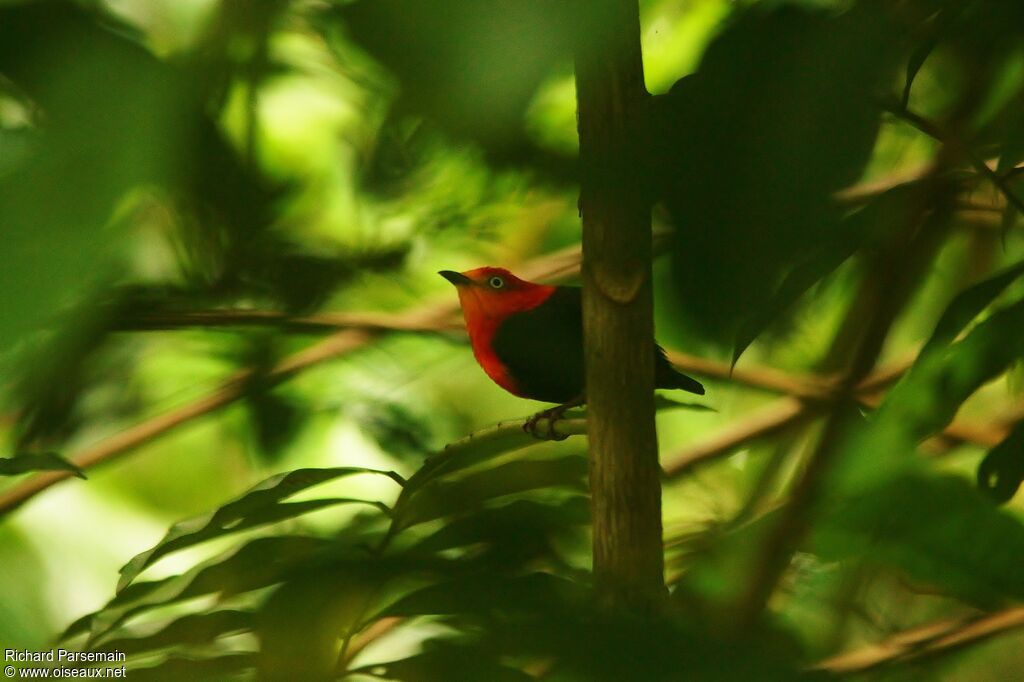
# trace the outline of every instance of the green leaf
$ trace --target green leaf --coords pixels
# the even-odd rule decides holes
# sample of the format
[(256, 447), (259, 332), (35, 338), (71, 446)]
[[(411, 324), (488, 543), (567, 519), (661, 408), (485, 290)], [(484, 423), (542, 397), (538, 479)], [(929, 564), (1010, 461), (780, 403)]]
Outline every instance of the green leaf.
[(1016, 493), (1024, 477), (1024, 422), (1019, 422), (1007, 437), (995, 447), (990, 450), (979, 465), (977, 473), (977, 482), (979, 487), (999, 503), (1008, 502)]
[(676, 227), (672, 252), (672, 274), (688, 323), (708, 339), (740, 349), (764, 326), (767, 309), (782, 310), (799, 289), (842, 256), (822, 255), (820, 263), (808, 266), (841, 229), (842, 212), (833, 195), (858, 180), (874, 148), (880, 117), (873, 96), (895, 71), (899, 57), (891, 17), (870, 4), (858, 3), (842, 14), (788, 4), (758, 3), (736, 12), (706, 50), (697, 72), (679, 81), (667, 95), (654, 98), (645, 142), (652, 195), (666, 205)]
[(739, 322), (733, 342), (733, 366), (754, 340), (770, 326), (786, 316), (800, 298), (814, 285), (833, 272), (858, 251), (891, 239), (891, 235), (899, 231), (910, 217), (908, 210), (919, 203), (917, 185), (906, 183), (892, 188), (871, 198), (867, 204), (839, 220), (829, 229), (813, 237), (812, 247), (798, 246), (793, 253), (805, 252), (802, 257), (787, 254), (787, 262), (779, 265), (780, 282), (777, 287), (767, 293), (765, 302), (749, 311)]
[(901, 107), (905, 109), (908, 106), (913, 83), (916, 76), (927, 59), (933, 51), (937, 44), (937, 40), (933, 37), (926, 40), (913, 51), (910, 56), (907, 63), (905, 81), (900, 101)]
[[(503, 454), (541, 443), (538, 439), (523, 430), (521, 421), (499, 423), (446, 446), (444, 450), (427, 459), (423, 466), (406, 482), (402, 497), (406, 497), (430, 481), (443, 476), (447, 476)], [(579, 415), (580, 411), (572, 410), (565, 414), (568, 422)]]
[(863, 428), (849, 429), (840, 447), (842, 451), (834, 470), (833, 493), (842, 495), (867, 487), (917, 465), (917, 460), (910, 456), (919, 441), (939, 431), (951, 421), (964, 401), (985, 384), (1001, 374), (1024, 353), (1024, 348), (1017, 340), (1024, 339), (1024, 299), (999, 310), (973, 328), (964, 338), (941, 351), (920, 356), (914, 365), (888, 394), (880, 407)]
[(1020, 120), (1019, 116), (1021, 101), (1020, 95), (1024, 89), (1024, 51), (1019, 48), (1000, 55), (1002, 61), (993, 72), (987, 90), (976, 104), (973, 124), (983, 131), (1008, 113), (1013, 117), (1014, 122), (1019, 124)]
[(388, 573), (366, 565), (327, 566), (301, 572), (276, 590), (260, 609), (256, 632), (260, 639), (259, 680), (333, 680), (343, 637), (354, 627), (360, 616), (380, 598), (378, 588)]
[(472, 613), (483, 614), (495, 611), (533, 613), (542, 611), (585, 598), (586, 592), (582, 586), (551, 574), (538, 572), (523, 576), (511, 577), (492, 575), (475, 576), (429, 586), (409, 594), (386, 608), (377, 617), (407, 617), (423, 615), (442, 615)]
[(188, 149), (192, 127), (202, 113), (180, 74), (127, 35), (129, 31), (113, 29), (108, 15), (102, 23), (73, 3), (3, 3), (0, 7), (0, 56), (5, 78), (41, 112), (46, 123), (36, 128), (37, 138), (22, 162), (5, 174), (0, 191), (0, 212), (4, 223), (0, 235), (0, 288), (4, 293), (4, 314), (0, 324), (0, 348), (7, 349), (48, 323), (56, 313), (103, 278), (119, 271), (116, 236), (120, 233), (110, 225), (117, 206), (134, 187), (173, 182)]
[[(422, 655), (392, 663), (365, 666), (353, 672), (377, 675), (390, 679), (425, 680), (471, 679), (505, 679), (493, 663), (517, 665), (524, 661), (547, 660), (552, 664), (544, 678), (563, 680), (688, 680), (714, 682), (757, 680), (761, 682), (804, 679), (783, 661), (790, 643), (774, 637), (770, 648), (759, 642), (744, 642), (742, 656), (737, 656), (736, 640), (718, 641), (708, 634), (706, 625), (693, 627), (679, 619), (642, 617), (633, 612), (598, 608), (593, 593), (583, 585), (540, 573), (514, 578), (475, 578), (467, 582), (465, 592), (455, 581), (412, 595), (401, 610), (410, 614), (436, 612), (452, 615), (442, 621), (462, 626), (458, 635), (437, 637), (424, 643)], [(508, 679), (523, 679), (519, 670), (512, 670)], [(404, 669), (396, 665), (408, 663), (413, 667)]]
[(296, 399), (279, 392), (258, 388), (246, 394), (245, 405), (249, 412), (249, 424), (259, 455), (264, 462), (272, 464), (281, 460), (286, 447), (295, 437), (302, 427), (309, 410)]
[(394, 512), (396, 525), (400, 529), (451, 514), (468, 511), (490, 499), (541, 488), (560, 487), (570, 490), (583, 490), (587, 469), (586, 457), (570, 456), (558, 459), (534, 461), (529, 460), (509, 462), (483, 471), (472, 472), (456, 480), (433, 480), (396, 504)]
[(348, 35), (397, 76), (401, 84), (398, 111), (424, 115), (455, 137), (474, 139), (485, 149), (503, 157), (514, 153), (525, 141), (525, 112), (545, 79), (572, 60), (573, 41), (589, 34), (579, 26), (594, 21), (596, 7), (585, 13), (575, 12), (572, 3), (552, 3), (541, 0), (492, 0), (484, 4), (473, 0), (446, 0), (443, 12), (433, 0), (375, 0), (347, 4), (338, 11), (346, 26)]
[(19, 455), (9, 458), (0, 458), (0, 476), (13, 476), (33, 471), (68, 471), (83, 479), (87, 478), (84, 471), (76, 465), (55, 453), (45, 453), (41, 454), (31, 454)]
[(1024, 299), (997, 311), (977, 326), (962, 340), (949, 346), (944, 353), (933, 353), (920, 358), (889, 395), (880, 411), (880, 419), (908, 419), (905, 424), (911, 434), (918, 439), (925, 437), (948, 424), (964, 401), (982, 386), (1001, 374), (1024, 353), (1023, 345), (1007, 340), (1024, 339)]
[(445, 642), (433, 644), (431, 650), (406, 658), (362, 667), (351, 671), (357, 674), (370, 675), (384, 679), (412, 682), (432, 680), (486, 680), (490, 682), (531, 682), (535, 677), (500, 662), (498, 653), (483, 647), (463, 644), (455, 645)]
[(550, 535), (587, 524), (590, 520), (589, 500), (584, 496), (573, 496), (557, 504), (547, 504), (532, 500), (517, 500), (507, 505), (480, 510), (471, 515), (453, 520), (434, 533), (417, 543), (411, 550), (413, 554), (424, 552), (436, 552), (483, 542), (496, 542), (520, 550), (533, 544), (546, 542)]
[[(1002, 175), (1010, 171), (1024, 160), (1024, 125), (1018, 125), (1011, 130), (1007, 135), (1002, 145), (996, 172)], [(1011, 204), (1007, 209), (1014, 210)]]
[(299, 535), (288, 535), (255, 539), (241, 546), (232, 549), (179, 575), (160, 580), (132, 584), (120, 592), (101, 610), (90, 617), (79, 619), (62, 635), (62, 640), (72, 638), (86, 631), (90, 631), (90, 643), (95, 643), (103, 636), (136, 615), (149, 610), (215, 592), (222, 598), (250, 591), (280, 582), (288, 573), (316, 560), (335, 548), (334, 544), (318, 538)]
[(805, 292), (837, 268), (854, 253), (859, 243), (859, 239), (828, 239), (818, 252), (788, 272), (771, 298), (761, 307), (751, 312), (738, 327), (734, 341), (731, 364), (735, 365), (743, 353), (756, 338), (775, 321), (785, 315)]
[(211, 680), (238, 679), (238, 674), (255, 667), (257, 655), (250, 653), (232, 653), (205, 658), (195, 658), (179, 656), (170, 656), (156, 666), (131, 668), (127, 676), (133, 680), (142, 680), (146, 682), (177, 682), (181, 680)]
[(104, 652), (114, 651), (123, 653), (129, 656), (145, 652), (185, 645), (192, 646), (208, 645), (223, 636), (251, 629), (253, 622), (253, 614), (247, 611), (235, 610), (218, 610), (210, 612), (188, 614), (172, 621), (155, 632), (146, 636), (111, 638), (93, 650)]
[(993, 608), (1008, 601), (1024, 599), (1024, 574), (1019, 569), (1024, 563), (1024, 523), (996, 508), (966, 481), (960, 477), (910, 473), (882, 483), (830, 507), (817, 526), (813, 543), (816, 552), (828, 560), (856, 558), (897, 570), (916, 582), (941, 587), (952, 595), (969, 601), (983, 608)]
[(1024, 274), (1024, 261), (1005, 269), (999, 273), (960, 292), (943, 312), (932, 334), (921, 351), (923, 356), (951, 343), (962, 330), (997, 298), (1007, 287)]
[(161, 541), (152, 548), (134, 557), (121, 569), (117, 590), (122, 591), (146, 568), (160, 558), (175, 551), (218, 537), (250, 528), (280, 521), (336, 504), (358, 503), (381, 507), (380, 503), (355, 499), (342, 498), (302, 502), (283, 505), (279, 501), (308, 488), (342, 477), (359, 474), (371, 474), (387, 476), (397, 481), (402, 481), (392, 472), (355, 467), (340, 467), (324, 469), (301, 469), (277, 475), (262, 482), (243, 495), (211, 513), (181, 521), (173, 525)]

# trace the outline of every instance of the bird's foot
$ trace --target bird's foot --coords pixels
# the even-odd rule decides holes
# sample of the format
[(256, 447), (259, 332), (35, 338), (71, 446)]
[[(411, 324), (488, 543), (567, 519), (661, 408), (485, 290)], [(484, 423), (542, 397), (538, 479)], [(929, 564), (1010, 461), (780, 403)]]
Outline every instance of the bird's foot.
[[(544, 410), (533, 415), (526, 420), (523, 426), (523, 430), (538, 439), (559, 441), (567, 439), (567, 435), (556, 433), (555, 428), (557, 421), (563, 418), (566, 411), (576, 405), (568, 403)], [(547, 428), (541, 429), (540, 424), (543, 420)]]

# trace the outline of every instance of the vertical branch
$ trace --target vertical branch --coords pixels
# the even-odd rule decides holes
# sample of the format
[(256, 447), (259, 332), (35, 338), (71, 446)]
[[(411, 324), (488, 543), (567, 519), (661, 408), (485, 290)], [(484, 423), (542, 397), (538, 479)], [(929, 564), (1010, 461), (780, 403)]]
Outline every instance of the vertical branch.
[(652, 609), (664, 594), (660, 475), (654, 419), (654, 360), (651, 261), (652, 243), (650, 210), (637, 183), (637, 154), (629, 135), (648, 100), (643, 73), (637, 0), (593, 0), (586, 8), (597, 20), (576, 47), (576, 77), (581, 175), (581, 208), (583, 223), (583, 307), (586, 348), (586, 381), (589, 410), (590, 478), (594, 541), (594, 573), (599, 591), (612, 604)]

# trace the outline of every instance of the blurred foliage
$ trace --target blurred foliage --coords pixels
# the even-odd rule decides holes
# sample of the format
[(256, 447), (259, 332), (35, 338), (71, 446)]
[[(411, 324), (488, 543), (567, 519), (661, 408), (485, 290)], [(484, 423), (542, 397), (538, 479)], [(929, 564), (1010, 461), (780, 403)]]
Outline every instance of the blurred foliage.
[[(1024, 6), (1017, 0), (640, 0), (649, 104), (635, 122), (632, 180), (651, 201), (658, 231), (672, 231), (656, 270), (659, 336), (665, 345), (700, 356), (692, 369), (710, 388), (701, 409), (659, 409), (659, 433), (666, 470), (686, 471), (663, 486), (668, 603), (660, 615), (611, 612), (592, 593), (585, 445), (533, 441), (515, 426), (487, 427), (534, 409), (488, 383), (448, 318), (421, 315), (455, 303), (436, 270), (532, 263), (579, 240), (573, 54), (601, 19), (586, 3), (534, 0), (262, 0), (0, 1), (0, 514), (0, 648), (47, 649), (55, 637), (74, 649), (125, 652), (131, 679), (662, 680), (826, 679), (843, 675), (832, 656), (858, 652), (860, 679), (1010, 679), (1022, 665), (1019, 633), (929, 642), (904, 656), (905, 631), (938, 623), (954, 628), (1015, 612), (1023, 600), (1024, 527), (1018, 489), (1024, 478), (1019, 373), (1024, 354), (1024, 242)], [(43, 490), (15, 512), (10, 501), (30, 484), (84, 471), (89, 477)], [(779, 392), (796, 394), (798, 417), (773, 426)], [(751, 586), (768, 579), (771, 599), (751, 604)], [(357, 316), (406, 324), (404, 330), (350, 322)]]
[[(668, 94), (657, 99), (653, 108), (651, 188), (665, 201), (677, 227), (674, 267), (677, 285), (688, 302), (687, 311), (706, 333), (731, 342), (738, 332), (736, 325), (765, 310), (764, 318), (774, 319), (809, 285), (836, 267), (864, 235), (840, 227), (841, 211), (830, 194), (858, 180), (871, 153), (879, 123), (879, 110), (872, 97), (894, 70), (900, 44), (890, 16), (863, 4), (839, 15), (824, 11), (752, 9), (733, 20), (709, 46), (696, 73), (679, 81)], [(778, 284), (784, 275), (800, 268), (815, 271), (801, 290)], [(744, 336), (740, 350), (762, 330), (756, 327)], [(719, 267), (725, 260), (736, 264), (736, 268)]]

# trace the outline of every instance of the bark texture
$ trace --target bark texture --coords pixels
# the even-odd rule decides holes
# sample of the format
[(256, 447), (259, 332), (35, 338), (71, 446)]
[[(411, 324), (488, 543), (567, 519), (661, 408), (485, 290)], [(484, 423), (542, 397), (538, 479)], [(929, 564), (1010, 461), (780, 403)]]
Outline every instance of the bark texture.
[(652, 243), (650, 209), (637, 182), (639, 174), (634, 132), (649, 99), (644, 85), (637, 0), (592, 0), (586, 8), (596, 18), (576, 49), (576, 76), (581, 176), (581, 207), (583, 223), (583, 300), (590, 457), (590, 477), (594, 539), (594, 571), (599, 591), (614, 605), (645, 609), (654, 607), (664, 595), (660, 473), (654, 418), (654, 358), (651, 271)]

